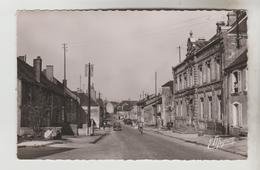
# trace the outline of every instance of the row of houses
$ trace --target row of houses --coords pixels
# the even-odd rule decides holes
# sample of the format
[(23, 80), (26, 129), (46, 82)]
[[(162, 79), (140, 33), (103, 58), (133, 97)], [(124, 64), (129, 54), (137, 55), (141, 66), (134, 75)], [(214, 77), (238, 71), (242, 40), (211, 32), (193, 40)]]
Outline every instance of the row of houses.
[[(47, 65), (46, 69), (42, 70), (42, 60), (39, 56), (33, 60), (33, 66), (30, 66), (26, 61), (26, 56), (19, 56), (17, 59), (17, 127), (17, 135), (22, 136), (26, 134), (31, 134), (35, 133), (35, 130), (45, 128), (51, 128), (60, 127), (63, 134), (78, 135), (78, 129), (86, 126), (87, 114), (86, 106), (88, 102), (88, 95), (81, 91), (72, 91), (63, 83), (57, 80), (54, 76), (54, 69), (53, 65)], [(91, 116), (98, 128), (102, 120), (102, 115), (104, 111), (104, 105), (102, 99), (97, 99), (91, 95)], [(91, 90), (95, 90), (93, 86)]]
[(216, 23), (216, 34), (208, 40), (195, 38), (191, 31), (187, 41), (187, 49), (186, 58), (172, 69), (173, 80), (162, 85), (162, 94), (148, 96), (137, 103), (140, 109), (140, 114), (146, 124), (153, 124), (158, 125), (158, 119), (161, 126), (165, 126), (169, 123), (172, 123), (174, 129), (185, 131), (200, 132), (212, 134), (226, 134), (243, 135), (247, 134), (247, 91), (248, 87), (247, 82), (248, 77), (247, 56), (247, 16), (246, 11), (240, 10), (228, 12), (227, 19), (227, 23), (222, 21)]

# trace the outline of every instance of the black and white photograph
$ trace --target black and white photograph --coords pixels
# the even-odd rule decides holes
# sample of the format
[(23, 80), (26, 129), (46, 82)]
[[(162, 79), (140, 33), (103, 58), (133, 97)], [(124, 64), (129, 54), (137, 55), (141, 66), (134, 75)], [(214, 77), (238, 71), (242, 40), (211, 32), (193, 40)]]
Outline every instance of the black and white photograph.
[(248, 62), (248, 11), (244, 9), (205, 9), (135, 8), (114, 8), (106, 9), (59, 10), (18, 10), (16, 14), (17, 48), (17, 92), (17, 159), (58, 160), (246, 160), (248, 156), (248, 74), (249, 69)]
[(259, 160), (260, 96), (259, 90), (260, 78), (259, 18), (260, 1), (253, 0), (115, 0), (1, 0), (0, 5), (0, 18), (1, 64), (0, 68), (1, 86), (0, 153), (1, 169), (36, 170), (68, 170), (72, 169), (87, 170), (187, 170), (258, 170), (260, 166)]

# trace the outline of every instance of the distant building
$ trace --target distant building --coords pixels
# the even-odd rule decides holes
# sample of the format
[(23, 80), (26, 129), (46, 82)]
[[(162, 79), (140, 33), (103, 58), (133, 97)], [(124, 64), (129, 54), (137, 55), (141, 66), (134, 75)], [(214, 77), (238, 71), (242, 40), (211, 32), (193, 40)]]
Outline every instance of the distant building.
[[(100, 127), (101, 119), (101, 111), (103, 110), (103, 106), (100, 106), (96, 101), (91, 98), (90, 104), (91, 112), (91, 116), (90, 114), (91, 119), (93, 119), (96, 126), (98, 128)], [(83, 109), (85, 112), (85, 116), (83, 117), (85, 117), (83, 130), (85, 126), (86, 128), (87, 123), (87, 119), (88, 109), (89, 99), (87, 94), (85, 93), (78, 93), (74, 92), (80, 99), (80, 104)]]
[(163, 85), (162, 86), (162, 110), (161, 117), (163, 121), (163, 126), (166, 126), (168, 122), (173, 122), (173, 104), (175, 104), (171, 101), (173, 101), (173, 81), (169, 81)]
[(157, 126), (159, 123), (160, 118), (161, 120), (161, 114), (162, 108), (161, 110), (162, 99), (161, 95), (156, 95), (158, 96), (153, 95), (149, 95), (151, 96), (148, 96), (138, 102), (137, 105), (140, 108), (137, 108), (138, 112), (141, 112), (140, 115), (139, 119), (143, 121), (145, 125), (152, 125)]
[(125, 100), (121, 102), (116, 106), (116, 108), (118, 119), (130, 119), (131, 111), (133, 108), (133, 107), (137, 102), (138, 101)]

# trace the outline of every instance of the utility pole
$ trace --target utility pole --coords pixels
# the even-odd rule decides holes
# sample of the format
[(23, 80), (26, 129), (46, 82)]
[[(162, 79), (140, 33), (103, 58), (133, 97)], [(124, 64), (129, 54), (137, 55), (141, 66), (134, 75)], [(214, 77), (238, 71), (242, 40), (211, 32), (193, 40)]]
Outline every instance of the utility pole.
[(80, 84), (79, 89), (80, 87), (79, 91), (81, 92), (81, 74), (80, 77)]
[(63, 83), (65, 87), (67, 86), (66, 73), (66, 54), (67, 48), (68, 48), (66, 43), (61, 44), (64, 46), (62, 47), (64, 50), (64, 78)]
[(64, 86), (63, 93), (64, 97), (63, 106), (63, 118), (65, 124), (67, 122), (66, 107), (66, 94), (65, 90), (67, 86), (66, 73), (66, 56), (67, 44), (65, 43), (61, 44), (64, 46), (62, 47), (64, 50), (64, 73), (63, 88)]
[[(92, 131), (94, 130), (93, 123), (91, 123), (91, 76), (93, 76), (93, 64), (92, 66), (89, 62), (86, 66), (85, 64), (85, 76), (89, 77), (88, 78), (88, 111), (86, 123), (87, 123), (87, 136), (91, 135), (95, 132)], [(90, 131), (91, 128), (91, 133)]]
[(176, 47), (178, 48), (179, 54), (179, 63), (181, 63), (181, 46)]
[(90, 122), (91, 118), (91, 114), (90, 116), (91, 112), (91, 83), (90, 70), (91, 72), (90, 66), (90, 62), (88, 65), (88, 118), (87, 122), (88, 130), (88, 136), (89, 134), (89, 129), (91, 126), (91, 120)]
[(157, 94), (157, 72), (155, 72), (155, 97)]

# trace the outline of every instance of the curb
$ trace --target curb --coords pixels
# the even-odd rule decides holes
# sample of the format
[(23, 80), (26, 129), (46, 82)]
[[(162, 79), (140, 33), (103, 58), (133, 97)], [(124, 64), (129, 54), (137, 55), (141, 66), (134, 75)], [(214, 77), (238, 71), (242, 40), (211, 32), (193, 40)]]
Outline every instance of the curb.
[[(172, 136), (164, 134), (162, 132), (151, 130), (145, 129), (145, 131), (150, 131), (150, 132), (158, 134), (169, 137), (179, 140), (184, 141), (188, 143), (192, 143), (198, 145), (205, 146), (209, 146), (207, 145), (202, 143), (198, 143), (197, 141), (195, 141), (185, 139)], [(218, 148), (218, 150), (220, 150), (231, 153), (239, 155), (244, 157), (248, 157), (248, 155), (246, 154), (239, 153), (234, 151), (226, 150), (228, 149)]]
[(106, 132), (105, 134), (100, 135), (98, 138), (93, 141), (89, 142), (92, 144), (95, 144), (105, 136), (106, 136)]
[(64, 142), (58, 141), (53, 141), (55, 142), (46, 143), (48, 144), (34, 145), (23, 145), (17, 146), (18, 148), (31, 147), (37, 147), (35, 148), (40, 147), (44, 147), (50, 145), (62, 143)]

